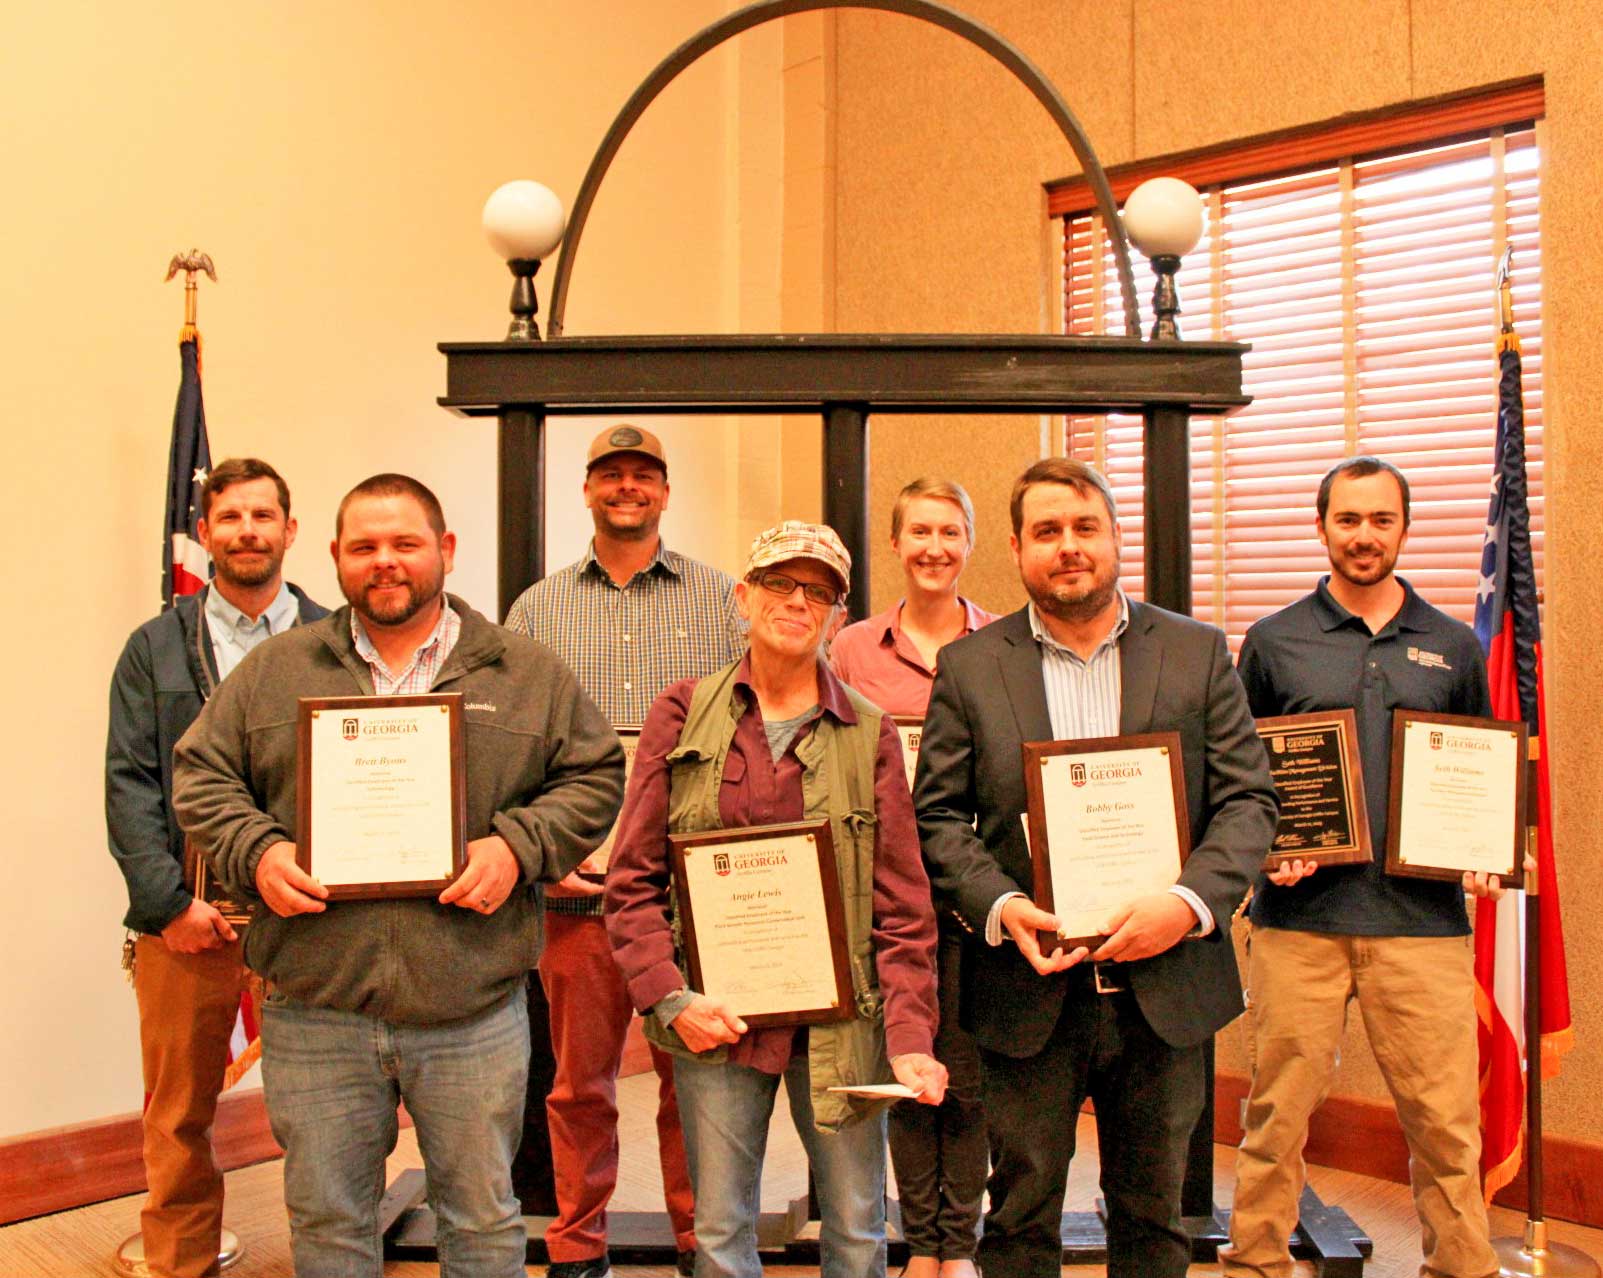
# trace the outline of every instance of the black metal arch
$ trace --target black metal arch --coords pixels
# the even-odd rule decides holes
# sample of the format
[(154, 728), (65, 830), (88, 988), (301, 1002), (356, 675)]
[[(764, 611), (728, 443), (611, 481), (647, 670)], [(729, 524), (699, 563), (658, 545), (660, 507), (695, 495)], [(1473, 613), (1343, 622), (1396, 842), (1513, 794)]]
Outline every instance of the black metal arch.
[(877, 10), (918, 18), (958, 35), (992, 56), (1028, 88), (1067, 139), (1090, 185), (1113, 247), (1124, 307), (1127, 336), (1140, 337), (1138, 305), (1127, 243), (1107, 179), (1082, 126), (1052, 83), (1017, 47), (993, 30), (935, 0), (759, 0), (702, 29), (666, 57), (636, 89), (613, 122), (592, 159), (576, 197), (554, 276), (547, 332), (552, 339), (562, 335), (569, 278), (587, 217), (608, 167), (635, 123), (666, 86), (699, 58), (732, 37), (777, 18), (810, 11), (850, 8)]

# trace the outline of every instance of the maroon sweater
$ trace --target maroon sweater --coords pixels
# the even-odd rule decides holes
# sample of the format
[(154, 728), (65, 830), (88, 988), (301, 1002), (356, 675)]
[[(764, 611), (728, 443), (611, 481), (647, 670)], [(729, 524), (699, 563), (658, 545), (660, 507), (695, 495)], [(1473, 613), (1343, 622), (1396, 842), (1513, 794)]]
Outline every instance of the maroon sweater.
[[(666, 757), (678, 744), (696, 680), (685, 680), (668, 687), (654, 703), (643, 726), (607, 875), (606, 921), (614, 951), (636, 1007), (644, 1012), (685, 983), (675, 963), (669, 922), (668, 789)], [(873, 942), (877, 973), (885, 1004), (887, 1054), (930, 1053), (937, 1014), (933, 960), (935, 927), (898, 734), (889, 715), (882, 720), (874, 773), (878, 835), (873, 876)], [(723, 827), (737, 828), (804, 820), (798, 742), (814, 729), (816, 718), (803, 727), (776, 764), (773, 760), (750, 677), (749, 655), (742, 663), (735, 685), (749, 698), (731, 744), (719, 800)], [(780, 1074), (804, 1037), (791, 1027), (750, 1030), (730, 1049), (730, 1062)], [(857, 715), (838, 678), (821, 662), (818, 667), (819, 715), (830, 714), (843, 724), (857, 723)]]

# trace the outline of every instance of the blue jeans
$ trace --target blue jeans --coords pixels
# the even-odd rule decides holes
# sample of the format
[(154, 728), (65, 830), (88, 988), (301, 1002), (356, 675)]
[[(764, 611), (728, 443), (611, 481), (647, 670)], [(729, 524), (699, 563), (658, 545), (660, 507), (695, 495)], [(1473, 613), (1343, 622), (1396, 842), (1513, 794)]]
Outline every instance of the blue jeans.
[[(678, 1057), (675, 1061), (675, 1078), (695, 1200), (696, 1278), (761, 1278), (755, 1231), (760, 1209), (761, 1170), (779, 1077), (747, 1067)], [(885, 1119), (883, 1109), (832, 1134), (820, 1133), (814, 1126), (805, 1053), (794, 1056), (784, 1075), (792, 1119), (811, 1163), (821, 1210), (821, 1278), (884, 1278), (886, 1271), (884, 1203), (885, 1181)]]
[(403, 1099), (414, 1122), (436, 1219), (441, 1278), (523, 1278), (526, 1238), (518, 1201), (511, 1188), (510, 1165), (521, 1129), (529, 1051), (526, 1002), (521, 992), (498, 1008), (466, 1020), (424, 1026), (388, 1023), (370, 1016), (307, 1006), (273, 995), (264, 1002), (262, 1029), (265, 1100), (273, 1134), (285, 1150), (284, 1187), (297, 1278), (381, 1278), (383, 1260), (376, 1212), (385, 1188), (385, 1160), (396, 1144), (397, 1102)]

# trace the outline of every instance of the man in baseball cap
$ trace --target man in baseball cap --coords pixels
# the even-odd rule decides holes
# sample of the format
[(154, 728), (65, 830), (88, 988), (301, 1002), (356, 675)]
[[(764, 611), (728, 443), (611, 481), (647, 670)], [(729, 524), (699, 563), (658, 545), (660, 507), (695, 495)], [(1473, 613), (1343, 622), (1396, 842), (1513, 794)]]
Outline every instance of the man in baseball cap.
[[(616, 424), (600, 431), (589, 446), (582, 496), (594, 523), (594, 539), (580, 560), (534, 584), (519, 597), (508, 614), (506, 627), (537, 638), (558, 652), (616, 729), (638, 728), (657, 695), (675, 681), (712, 674), (745, 650), (745, 626), (734, 605), (734, 581), (724, 573), (666, 549), (658, 530), (670, 498), (665, 451), (657, 435), (631, 424)], [(604, 1278), (608, 1272), (606, 1210), (619, 1173), (615, 1085), (633, 1007), (607, 940), (601, 909), (606, 847), (546, 893), (547, 945), (530, 992), (532, 1027), (549, 1018), (549, 1048), (535, 1028), (523, 1146), (514, 1167), (514, 1186), (531, 1215), (550, 1203), (542, 1172), (547, 1128), (557, 1211), (546, 1233), (551, 1278)], [(653, 1060), (661, 1079), (657, 1133), (665, 1197), (682, 1273), (689, 1273), (695, 1247), (692, 1198), (669, 1056), (654, 1050)]]

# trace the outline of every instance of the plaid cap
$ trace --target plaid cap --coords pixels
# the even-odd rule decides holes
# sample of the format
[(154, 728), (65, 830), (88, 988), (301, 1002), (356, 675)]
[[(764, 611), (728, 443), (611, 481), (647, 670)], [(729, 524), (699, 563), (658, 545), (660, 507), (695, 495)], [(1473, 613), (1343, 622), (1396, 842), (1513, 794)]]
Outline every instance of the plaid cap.
[(637, 453), (652, 459), (659, 463), (666, 475), (667, 465), (664, 450), (660, 439), (651, 432), (630, 424), (620, 424), (603, 430), (593, 440), (587, 453), (587, 470), (605, 458), (618, 453)]
[(757, 570), (795, 559), (811, 559), (824, 565), (836, 575), (840, 583), (843, 601), (849, 591), (852, 559), (834, 529), (826, 525), (793, 520), (787, 520), (759, 534), (752, 543), (743, 575), (748, 577)]

